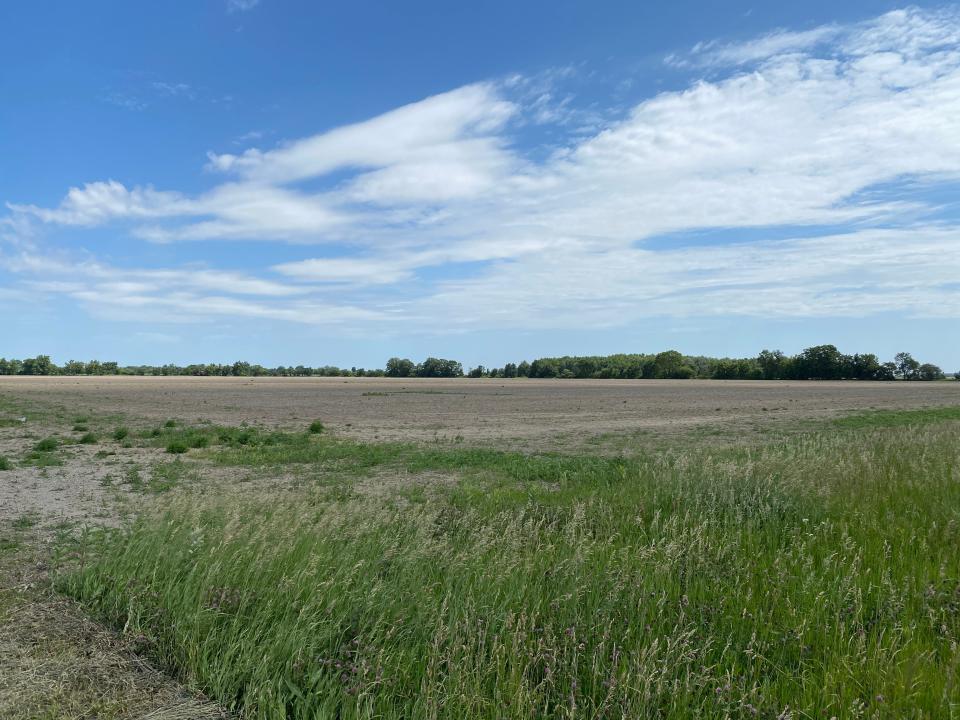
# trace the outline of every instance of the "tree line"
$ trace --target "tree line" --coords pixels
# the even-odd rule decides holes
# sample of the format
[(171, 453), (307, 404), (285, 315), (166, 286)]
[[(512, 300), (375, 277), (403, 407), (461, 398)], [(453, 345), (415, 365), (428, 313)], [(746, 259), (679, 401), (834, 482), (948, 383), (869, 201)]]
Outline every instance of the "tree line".
[(898, 353), (892, 361), (882, 362), (872, 353), (850, 355), (842, 353), (833, 345), (820, 345), (805, 349), (795, 356), (789, 356), (778, 350), (763, 350), (758, 356), (750, 358), (720, 358), (684, 355), (674, 350), (651, 354), (617, 354), (605, 356), (570, 356), (542, 358), (530, 362), (510, 363), (501, 368), (474, 367), (467, 375), (474, 377), (505, 377), (604, 379), (691, 379), (802, 380), (944, 380), (945, 373), (936, 365), (919, 362), (906, 352)]
[(653, 354), (618, 354), (603, 356), (571, 356), (539, 358), (530, 362), (508, 363), (500, 368), (475, 367), (465, 373), (461, 363), (454, 360), (430, 357), (417, 364), (408, 358), (391, 357), (383, 369), (341, 368), (334, 366), (280, 366), (272, 368), (243, 361), (230, 364), (150, 365), (121, 366), (116, 362), (71, 360), (59, 367), (46, 355), (21, 360), (0, 358), (0, 375), (109, 375), (275, 377), (373, 377), (420, 378), (489, 377), (497, 378), (662, 379), (834, 380), (891, 380), (927, 381), (943, 379), (945, 375), (937, 365), (919, 362), (906, 352), (898, 353), (892, 361), (881, 362), (875, 354), (843, 354), (833, 345), (817, 345), (791, 357), (778, 350), (764, 350), (753, 358), (718, 358), (684, 355), (674, 349)]

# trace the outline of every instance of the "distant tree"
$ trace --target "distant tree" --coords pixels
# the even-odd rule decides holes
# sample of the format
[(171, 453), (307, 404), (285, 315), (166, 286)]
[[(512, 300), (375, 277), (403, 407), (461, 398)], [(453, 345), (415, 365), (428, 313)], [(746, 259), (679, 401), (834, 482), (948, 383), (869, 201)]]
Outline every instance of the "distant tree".
[(469, 378), (479, 378), (483, 377), (485, 373), (485, 369), (483, 365), (479, 365), (476, 367), (471, 369), (467, 374)]
[(85, 374), (86, 368), (85, 364), (81, 361), (74, 360), (70, 360), (63, 366), (62, 371), (64, 375), (81, 375)]
[(49, 356), (43, 355), (39, 355), (35, 358), (29, 358), (24, 360), (22, 365), (21, 374), (28, 375), (51, 375), (56, 373), (57, 368), (52, 362)]
[(386, 365), (385, 374), (388, 377), (410, 377), (414, 375), (416, 367), (411, 360), (394, 357), (389, 359)]
[(559, 364), (556, 358), (541, 358), (533, 361), (530, 366), (529, 373), (529, 377), (538, 378), (553, 378), (558, 376), (559, 372)]
[(518, 373), (518, 366), (513, 363), (507, 363), (504, 367), (502, 371), (502, 376), (506, 378), (513, 378), (517, 377)]
[(524, 360), (517, 365), (517, 377), (530, 377), (531, 371), (530, 373), (531, 367), (530, 363)]
[(820, 345), (803, 350), (795, 360), (795, 372), (800, 379), (815, 379), (822, 380), (839, 379), (843, 377), (844, 358), (834, 345)]
[(673, 350), (669, 350), (657, 354), (654, 359), (653, 364), (653, 376), (656, 378), (666, 378), (681, 379), (693, 377), (694, 371), (690, 366), (685, 365), (683, 356), (677, 351)]
[(895, 380), (897, 369), (896, 364), (888, 361), (881, 364), (875, 379), (879, 380), (890, 381)]
[(757, 358), (757, 363), (760, 369), (763, 379), (783, 379), (786, 375), (785, 369), (788, 364), (788, 360), (782, 351), (778, 350), (771, 351), (763, 349)]
[(429, 357), (420, 364), (416, 366), (416, 375), (419, 377), (447, 378), (452, 377), (459, 377), (463, 375), (462, 365), (458, 361)]
[(881, 379), (882, 367), (876, 355), (867, 353), (869, 354), (855, 354), (850, 357), (849, 367), (850, 373), (850, 377), (861, 380), (874, 380)]
[(928, 381), (940, 380), (946, 378), (941, 368), (933, 364), (926, 363), (919, 366), (918, 371), (918, 379)]
[(897, 371), (897, 376), (904, 380), (913, 380), (917, 379), (920, 366), (920, 363), (912, 357), (910, 353), (906, 352), (901, 352), (896, 354), (894, 360), (896, 364)]

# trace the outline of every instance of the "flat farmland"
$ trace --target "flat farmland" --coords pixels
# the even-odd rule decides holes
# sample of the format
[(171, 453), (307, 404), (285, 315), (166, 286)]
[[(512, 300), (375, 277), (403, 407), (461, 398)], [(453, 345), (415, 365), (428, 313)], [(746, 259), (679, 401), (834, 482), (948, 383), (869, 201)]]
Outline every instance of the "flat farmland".
[(77, 413), (114, 414), (135, 421), (153, 422), (176, 418), (185, 422), (294, 428), (318, 418), (339, 436), (358, 440), (403, 441), (457, 440), (528, 450), (574, 450), (589, 442), (639, 434), (662, 437), (701, 431), (727, 437), (870, 410), (902, 410), (960, 405), (960, 383), (613, 380), (299, 378), (109, 377), (0, 377), (0, 394), (29, 405), (54, 405)]
[(301, 378), (0, 377), (0, 718), (15, 720), (89, 717), (116, 720), (139, 718), (509, 720), (624, 718), (935, 718), (960, 714), (960, 382), (631, 381)]

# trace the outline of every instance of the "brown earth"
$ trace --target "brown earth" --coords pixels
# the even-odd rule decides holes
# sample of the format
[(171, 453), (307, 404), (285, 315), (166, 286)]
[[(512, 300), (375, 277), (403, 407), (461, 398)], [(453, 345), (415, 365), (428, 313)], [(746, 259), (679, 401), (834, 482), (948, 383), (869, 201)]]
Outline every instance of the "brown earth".
[(765, 425), (822, 418), (871, 409), (899, 409), (960, 405), (960, 383), (727, 381), (517, 380), (324, 378), (0, 377), (0, 394), (22, 406), (56, 404), (68, 412), (110, 414), (151, 422), (174, 418), (187, 422), (206, 421), (227, 424), (246, 423), (291, 428), (319, 418), (339, 436), (368, 440), (455, 440), (526, 449), (558, 449), (578, 447), (593, 437), (644, 432), (673, 434), (694, 429), (717, 429), (735, 433)]

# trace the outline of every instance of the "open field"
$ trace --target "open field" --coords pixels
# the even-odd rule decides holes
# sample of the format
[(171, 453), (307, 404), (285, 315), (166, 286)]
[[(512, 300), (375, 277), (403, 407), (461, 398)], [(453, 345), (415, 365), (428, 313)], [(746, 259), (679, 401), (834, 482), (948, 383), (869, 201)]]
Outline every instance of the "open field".
[(227, 425), (244, 423), (294, 429), (318, 417), (339, 436), (360, 440), (424, 441), (457, 439), (519, 449), (580, 449), (585, 439), (636, 432), (659, 436), (684, 435), (690, 431), (716, 429), (735, 437), (756, 428), (787, 427), (798, 421), (821, 419), (869, 409), (906, 409), (960, 405), (960, 382), (927, 383), (649, 380), (509, 380), (341, 378), (268, 378), (34, 377), (0, 377), (0, 393), (21, 403), (70, 407), (74, 412), (126, 416), (137, 422), (162, 421), (170, 418)]
[(665, 381), (416, 381), (309, 379), (10, 378), (0, 380), (0, 511), (0, 717), (9, 718), (416, 718), (951, 718), (960, 710), (960, 383), (776, 383)]

